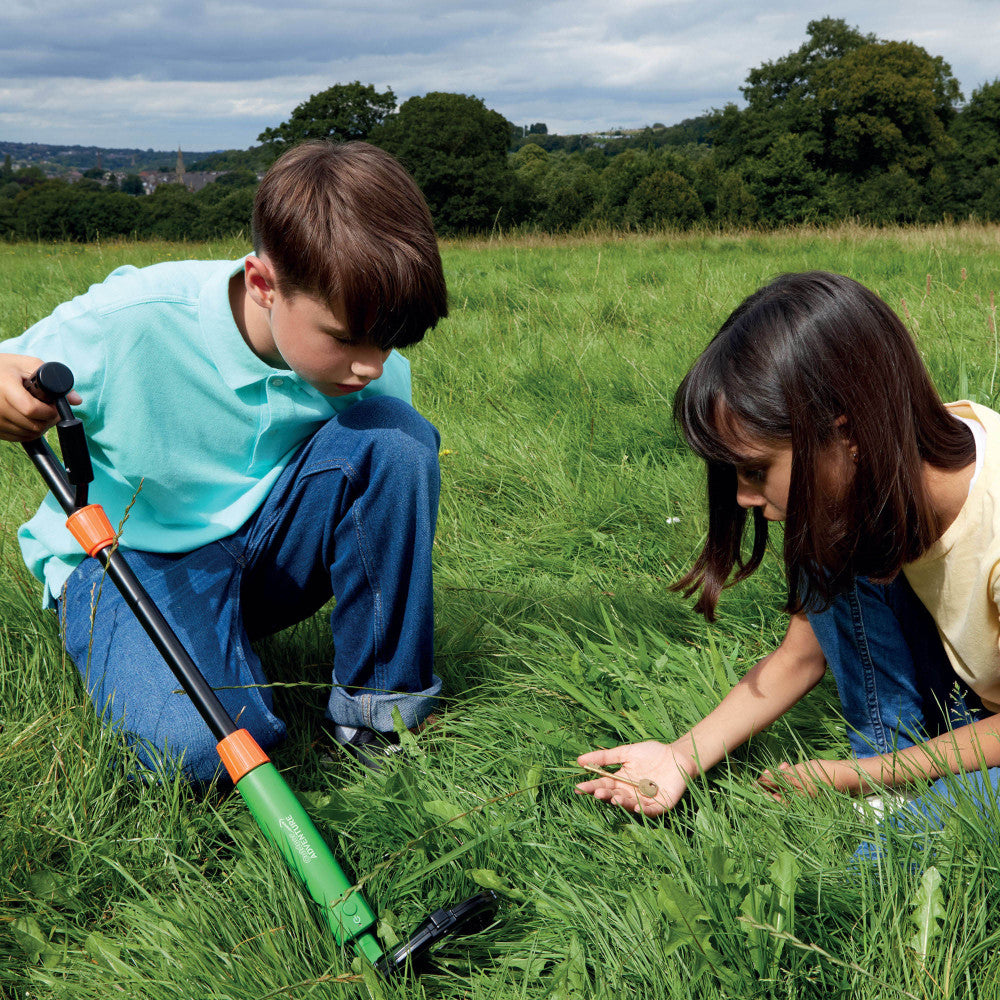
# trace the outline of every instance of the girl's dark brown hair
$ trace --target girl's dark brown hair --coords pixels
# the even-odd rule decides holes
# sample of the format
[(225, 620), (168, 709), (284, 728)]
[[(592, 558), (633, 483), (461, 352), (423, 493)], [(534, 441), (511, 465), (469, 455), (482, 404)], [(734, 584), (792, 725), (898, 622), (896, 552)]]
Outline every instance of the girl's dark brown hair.
[(365, 143), (306, 142), (284, 153), (269, 170), (256, 191), (253, 213), (253, 243), (256, 254), (265, 254), (275, 267), (278, 291), (287, 296), (303, 293), (316, 297), (334, 311), (342, 302), (353, 337), (387, 349), (414, 344), (447, 313), (447, 293), (438, 246), (429, 210), (413, 179), (389, 153)]
[[(692, 568), (674, 587), (688, 596), (701, 590), (695, 608), (712, 621), (721, 590), (748, 576), (758, 567), (767, 547), (767, 522), (755, 507), (750, 555), (743, 554), (747, 512), (736, 503), (740, 440), (792, 446), (792, 463), (783, 552), (788, 588), (786, 609), (792, 613), (825, 607), (858, 574), (886, 581), (922, 554), (941, 532), (924, 485), (923, 462), (941, 469), (960, 469), (975, 459), (972, 433), (944, 408), (912, 339), (894, 312), (867, 288), (844, 276), (823, 272), (783, 275), (749, 297), (734, 311), (682, 381), (674, 401), (674, 417), (691, 447), (707, 464), (709, 519), (707, 542)], [(857, 450), (857, 464), (845, 496), (832, 497), (823, 476), (821, 457), (841, 435)]]

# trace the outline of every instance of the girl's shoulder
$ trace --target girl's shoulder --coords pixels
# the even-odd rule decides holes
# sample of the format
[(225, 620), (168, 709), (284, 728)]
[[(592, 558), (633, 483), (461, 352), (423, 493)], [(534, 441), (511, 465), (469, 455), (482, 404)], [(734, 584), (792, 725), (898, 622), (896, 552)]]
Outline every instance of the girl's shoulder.
[(986, 430), (996, 429), (1000, 430), (1000, 413), (982, 404), (967, 400), (958, 400), (944, 404), (946, 409), (957, 418), (978, 423)]

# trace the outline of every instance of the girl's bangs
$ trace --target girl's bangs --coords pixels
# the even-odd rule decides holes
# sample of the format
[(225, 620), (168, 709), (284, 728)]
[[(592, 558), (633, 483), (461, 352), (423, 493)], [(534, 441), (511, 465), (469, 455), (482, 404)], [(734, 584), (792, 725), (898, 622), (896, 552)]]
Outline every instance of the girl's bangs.
[(692, 380), (685, 380), (678, 394), (675, 410), (675, 417), (689, 446), (700, 457), (707, 462), (716, 464), (737, 465), (742, 461), (742, 454), (735, 449), (744, 443), (739, 431), (740, 420), (728, 403), (725, 388), (719, 383), (709, 389), (703, 384), (697, 387)]

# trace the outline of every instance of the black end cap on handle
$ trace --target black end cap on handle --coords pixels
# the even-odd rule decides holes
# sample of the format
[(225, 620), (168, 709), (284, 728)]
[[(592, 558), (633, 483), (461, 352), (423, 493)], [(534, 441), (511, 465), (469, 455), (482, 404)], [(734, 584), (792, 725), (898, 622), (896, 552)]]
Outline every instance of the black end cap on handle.
[(44, 402), (51, 404), (64, 397), (72, 390), (74, 383), (74, 378), (70, 369), (65, 365), (59, 362), (46, 362), (39, 367), (26, 383), (27, 390)]
[(406, 943), (381, 958), (375, 966), (378, 972), (387, 977), (402, 974), (408, 967), (418, 972), (427, 960), (432, 947), (445, 937), (475, 933), (482, 930), (493, 921), (499, 904), (499, 898), (496, 892), (487, 889), (449, 909), (442, 908), (431, 913)]

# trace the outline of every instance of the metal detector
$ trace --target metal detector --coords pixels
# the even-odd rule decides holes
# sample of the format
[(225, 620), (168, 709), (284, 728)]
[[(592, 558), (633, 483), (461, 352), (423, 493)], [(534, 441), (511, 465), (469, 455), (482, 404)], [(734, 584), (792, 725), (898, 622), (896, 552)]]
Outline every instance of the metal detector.
[(61, 463), (43, 437), (22, 444), (68, 518), (67, 527), (88, 555), (98, 559), (166, 662), (217, 741), (217, 753), (262, 831), (318, 905), (338, 944), (348, 943), (386, 977), (419, 967), (442, 938), (481, 930), (493, 920), (499, 900), (493, 891), (481, 892), (450, 909), (440, 909), (431, 914), (408, 941), (387, 954), (375, 936), (376, 915), (343, 871), (296, 796), (248, 731), (239, 729), (117, 548), (117, 535), (101, 505), (88, 503), (88, 485), (94, 477), (82, 421), (74, 416), (66, 398), (73, 386), (73, 374), (63, 363), (51, 362), (42, 365), (25, 384), (29, 392), (57, 408), (60, 418), (56, 426), (62, 456)]

